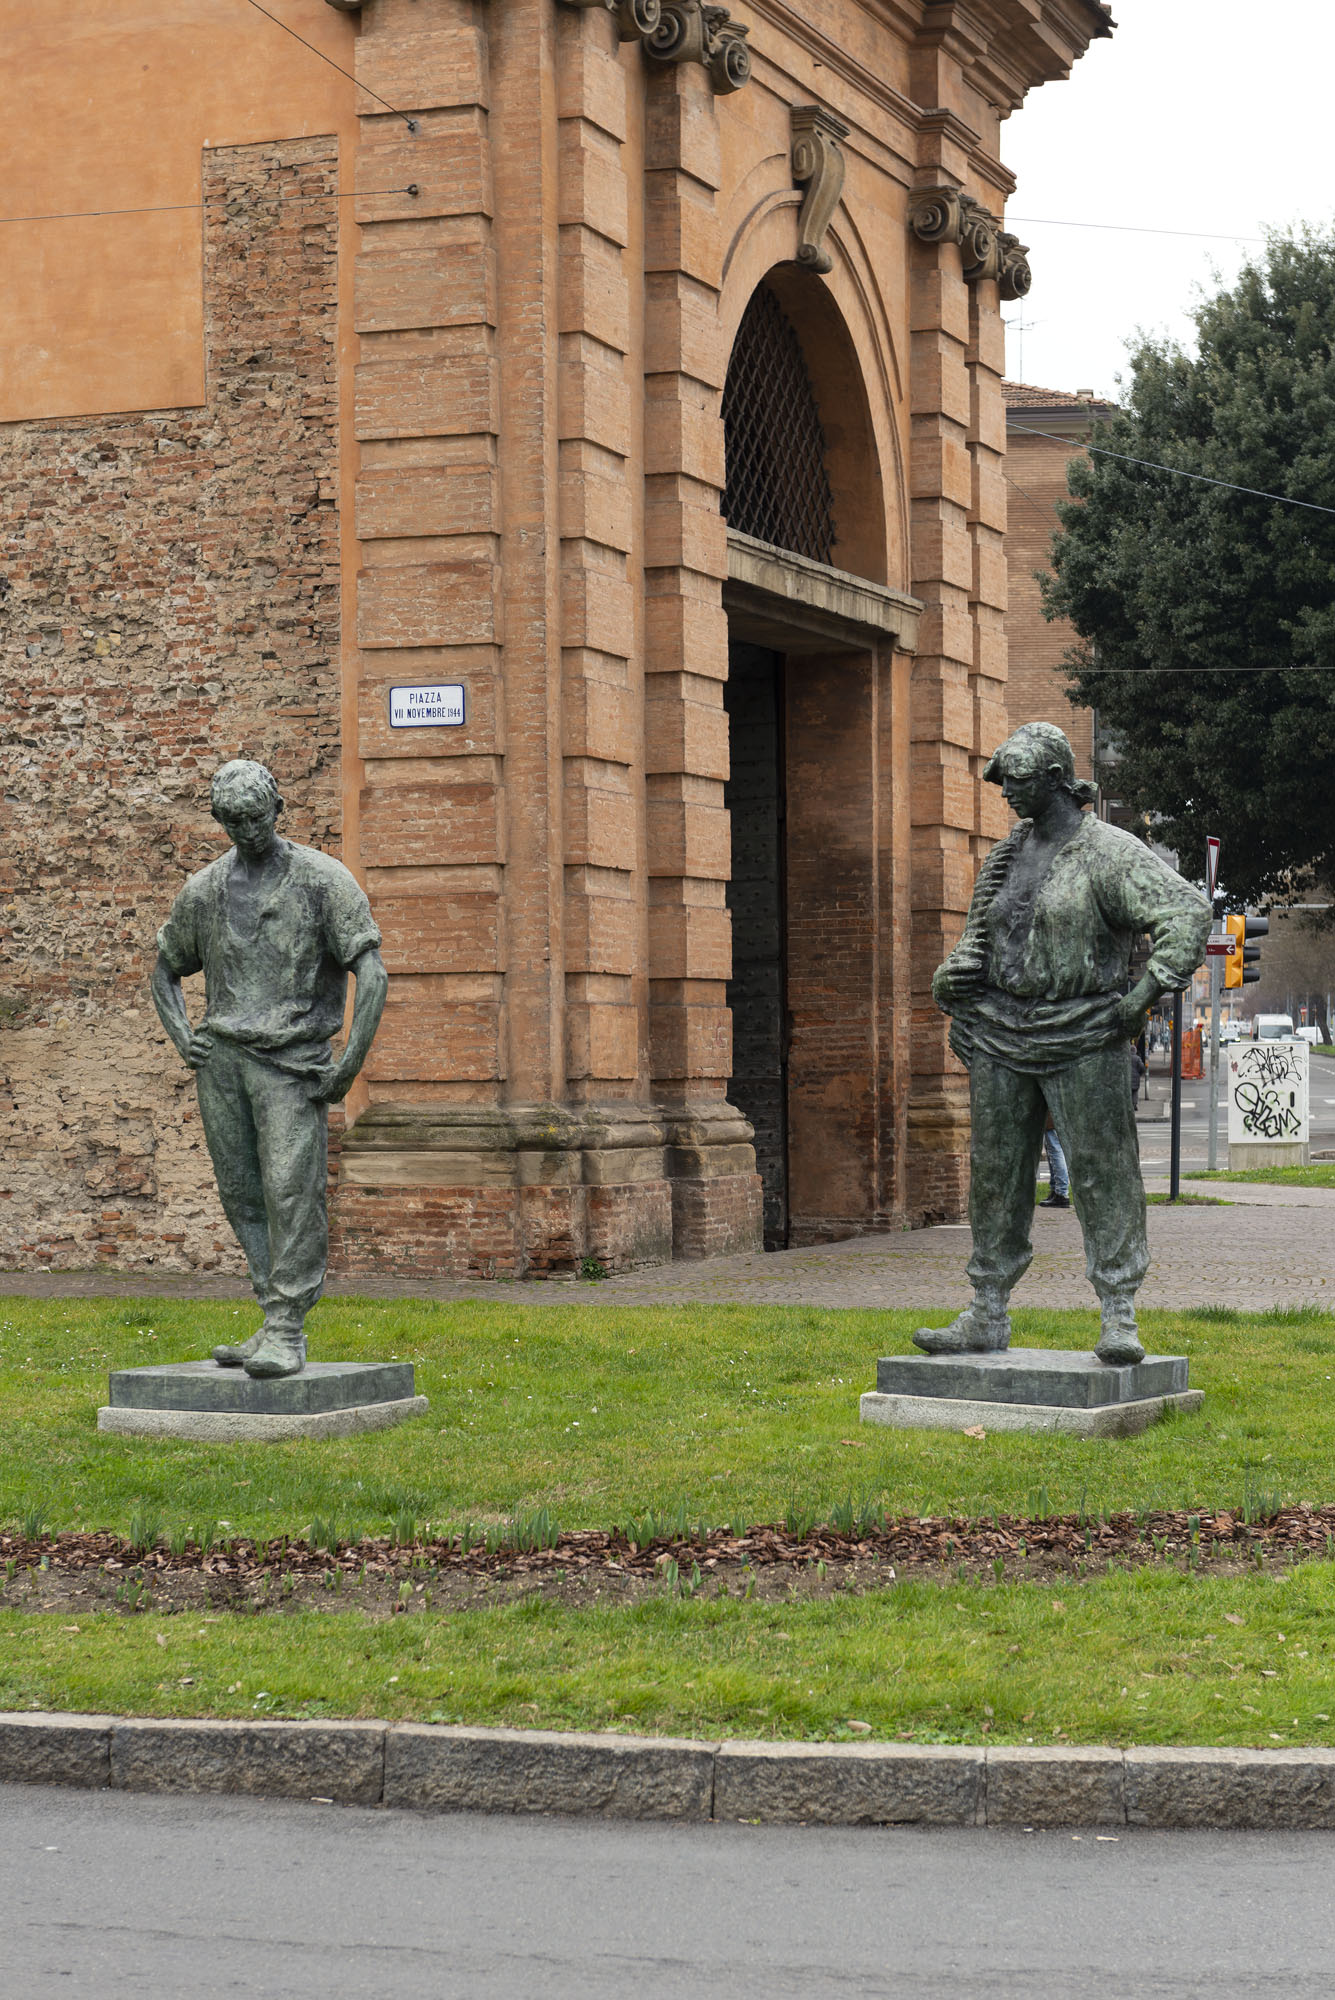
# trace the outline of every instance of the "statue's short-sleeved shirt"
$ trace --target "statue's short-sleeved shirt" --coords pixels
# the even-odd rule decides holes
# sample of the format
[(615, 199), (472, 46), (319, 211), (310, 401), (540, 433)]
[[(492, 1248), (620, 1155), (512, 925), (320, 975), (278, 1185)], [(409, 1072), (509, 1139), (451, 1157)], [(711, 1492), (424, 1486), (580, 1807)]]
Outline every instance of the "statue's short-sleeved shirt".
[(1186, 988), (1203, 957), (1212, 915), (1206, 899), (1135, 836), (1086, 813), (1041, 878), (1022, 892), (1014, 887), (1009, 865), (1031, 837), (1031, 822), (1023, 821), (988, 859), (995, 885), (983, 893), (984, 908), (972, 908), (968, 926), (985, 944), (983, 990), (953, 1008), (952, 1045), (966, 1062), (975, 1048), (1008, 1066), (1032, 1072), (1051, 1072), (1117, 1039), (1117, 1003), (1128, 987), (1131, 944), (1140, 933), (1150, 933), (1149, 969), (1164, 992)]
[(348, 970), (366, 950), (381, 942), (365, 893), (344, 865), (317, 850), (280, 841), (280, 869), (253, 912), (253, 933), (237, 929), (229, 903), (228, 884), (238, 860), (234, 848), (191, 877), (179, 894), (156, 941), (165, 965), (178, 979), (203, 971), (208, 1002), (201, 1030), (239, 1044), (280, 1069), (298, 1072), (328, 1063), (330, 1039), (343, 1025)]

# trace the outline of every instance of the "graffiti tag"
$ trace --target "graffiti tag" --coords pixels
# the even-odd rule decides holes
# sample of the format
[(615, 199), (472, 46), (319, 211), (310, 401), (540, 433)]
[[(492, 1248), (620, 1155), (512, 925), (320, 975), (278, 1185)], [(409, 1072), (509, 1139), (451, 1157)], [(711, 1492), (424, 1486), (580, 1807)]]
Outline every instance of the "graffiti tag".
[(1282, 1044), (1261, 1043), (1242, 1053), (1237, 1067), (1248, 1072), (1254, 1081), (1272, 1085), (1302, 1082), (1302, 1060), (1291, 1047)]
[(1234, 1089), (1234, 1102), (1240, 1114), (1244, 1131), (1252, 1138), (1276, 1140), (1301, 1136), (1301, 1126), (1293, 1108), (1292, 1094), (1288, 1093), (1288, 1103), (1275, 1086), (1265, 1087), (1244, 1078)]

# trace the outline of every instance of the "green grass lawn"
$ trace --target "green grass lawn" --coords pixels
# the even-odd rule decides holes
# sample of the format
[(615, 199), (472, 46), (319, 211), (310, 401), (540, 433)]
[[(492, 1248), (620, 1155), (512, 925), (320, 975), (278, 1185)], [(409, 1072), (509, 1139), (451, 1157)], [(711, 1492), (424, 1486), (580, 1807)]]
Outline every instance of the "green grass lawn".
[(444, 1615), (429, 1612), (372, 1622), (355, 1613), (312, 1611), (291, 1616), (55, 1617), (0, 1611), (0, 1707), (190, 1716), (365, 1716), (524, 1727), (587, 1728), (716, 1736), (839, 1738), (858, 1720), (877, 1738), (941, 1742), (1335, 1744), (1335, 1565), (1313, 1561), (1280, 1577), (1215, 1578), (1138, 1571), (1054, 1587), (910, 1584), (874, 1594), (785, 1603), (663, 1598), (627, 1607), (575, 1610), (540, 1600)]
[[(94, 1426), (108, 1368), (194, 1357), (250, 1326), (254, 1311), (216, 1302), (0, 1299), (0, 1519), (127, 1531), (136, 1508), (157, 1515), (163, 1532), (209, 1522), (254, 1537), (302, 1533), (316, 1516), (375, 1533), (404, 1512), (441, 1530), (547, 1505), (563, 1528), (603, 1527), (680, 1503), (708, 1522), (779, 1520), (792, 1500), (823, 1515), (852, 1494), (913, 1514), (1238, 1507), (1248, 1489), (1282, 1501), (1330, 1500), (1335, 1320), (1320, 1313), (1146, 1312), (1142, 1324), (1152, 1350), (1187, 1354), (1206, 1409), (1125, 1441), (894, 1431), (858, 1425), (857, 1394), (873, 1384), (877, 1354), (908, 1351), (919, 1313), (732, 1306), (620, 1307), (579, 1296), (530, 1294), (497, 1304), (326, 1299), (310, 1325), (315, 1354), (413, 1360), (430, 1414), (397, 1430), (345, 1440), (211, 1446), (100, 1436)], [(1135, 1572), (1065, 1586), (912, 1584), (873, 1594), (774, 1602), (669, 1598), (605, 1609), (535, 1602), (372, 1622), (359, 1613), (60, 1617), (0, 1609), (0, 1705), (192, 1714), (357, 1714), (739, 1734), (832, 1735), (859, 1718), (879, 1736), (998, 1741), (1330, 1742), (1335, 1567), (1318, 1560), (1281, 1579)], [(1090, 1348), (1096, 1313), (1017, 1311), (1016, 1344)]]
[[(109, 1368), (190, 1358), (251, 1323), (255, 1309), (175, 1300), (0, 1300), (0, 1521), (39, 1511), (49, 1528), (106, 1527), (125, 1533), (138, 1501), (160, 1517), (162, 1529), (213, 1522), (254, 1537), (301, 1534), (317, 1515), (354, 1532), (383, 1530), (401, 1512), (443, 1528), (547, 1505), (563, 1528), (604, 1527), (681, 1502), (710, 1522), (780, 1520), (791, 1498), (818, 1509), (866, 1490), (897, 1513), (1033, 1512), (1041, 1488), (1051, 1511), (1238, 1505), (1249, 1476), (1289, 1501), (1330, 1499), (1335, 1320), (1314, 1310), (1262, 1315), (1214, 1311), (1145, 1313), (1143, 1331), (1152, 1351), (1185, 1354), (1208, 1400), (1201, 1417), (1167, 1423), (1136, 1439), (1095, 1441), (994, 1433), (980, 1441), (949, 1433), (896, 1431), (858, 1424), (858, 1392), (873, 1386), (878, 1354), (911, 1351), (910, 1331), (926, 1316), (944, 1324), (950, 1314), (699, 1305), (626, 1307), (531, 1295), (514, 1303), (324, 1300), (311, 1319), (314, 1354), (412, 1359), (430, 1413), (395, 1430), (348, 1439), (212, 1446), (100, 1435), (94, 1426)], [(1098, 1335), (1095, 1312), (1016, 1312), (1014, 1343), (1089, 1349)]]
[(1193, 1181), (1203, 1180), (1284, 1185), (1302, 1187), (1335, 1187), (1335, 1162), (1319, 1162), (1310, 1165), (1275, 1166), (1238, 1170), (1222, 1169), (1214, 1171), (1192, 1172), (1188, 1177)]

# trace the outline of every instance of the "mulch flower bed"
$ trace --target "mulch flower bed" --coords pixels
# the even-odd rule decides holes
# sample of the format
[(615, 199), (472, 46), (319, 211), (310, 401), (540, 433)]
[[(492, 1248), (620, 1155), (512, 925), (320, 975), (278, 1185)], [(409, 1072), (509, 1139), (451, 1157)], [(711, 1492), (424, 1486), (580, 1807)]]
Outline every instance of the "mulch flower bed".
[(729, 1528), (635, 1539), (623, 1530), (557, 1533), (550, 1523), (541, 1531), (549, 1546), (515, 1546), (493, 1527), (493, 1547), (454, 1538), (364, 1538), (316, 1548), (307, 1540), (227, 1538), (204, 1550), (192, 1541), (177, 1553), (161, 1543), (143, 1549), (112, 1533), (0, 1534), (1, 1602), (17, 1608), (57, 1608), (71, 1597), (94, 1597), (121, 1611), (185, 1609), (204, 1603), (248, 1610), (359, 1606), (373, 1612), (455, 1608), (535, 1589), (570, 1602), (639, 1597), (648, 1589), (768, 1597), (887, 1587), (897, 1580), (1070, 1581), (1118, 1567), (1162, 1567), (1225, 1574), (1335, 1555), (1335, 1507), (1303, 1504), (1249, 1522), (1234, 1512), (1126, 1511), (1103, 1517), (884, 1518), (879, 1525), (842, 1532), (824, 1523), (800, 1534), (774, 1524), (734, 1535)]

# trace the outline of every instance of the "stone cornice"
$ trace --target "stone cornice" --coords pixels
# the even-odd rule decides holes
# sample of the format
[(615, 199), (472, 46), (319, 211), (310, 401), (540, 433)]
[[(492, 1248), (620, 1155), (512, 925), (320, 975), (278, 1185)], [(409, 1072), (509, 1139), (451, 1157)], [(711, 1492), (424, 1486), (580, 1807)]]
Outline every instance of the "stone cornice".
[[(1031, 87), (1065, 75), (1094, 39), (1110, 36), (1115, 25), (1105, 0), (1038, 0), (1040, 15), (1036, 21), (1030, 0), (912, 0), (860, 0), (864, 11), (919, 43), (938, 43), (960, 62), (962, 73), (994, 105), (1016, 109)], [(565, 0), (565, 5), (600, 6), (617, 17), (622, 40), (639, 39), (654, 59), (668, 63), (697, 59), (707, 68), (718, 95), (741, 88), (751, 74), (746, 27), (732, 22), (727, 10), (706, 0)], [(860, 64), (846, 58), (832, 64), (895, 110), (916, 111), (905, 99)], [(804, 45), (839, 49), (814, 32), (807, 20), (793, 10), (777, 5), (770, 9)], [(345, 14), (360, 13), (364, 0), (326, 0), (326, 4)], [(1009, 38), (1009, 59), (998, 45)]]
[(953, 143), (970, 155), (981, 145), (981, 136), (976, 129), (968, 124), (954, 111), (945, 107), (917, 110), (915, 106), (917, 127), (921, 133), (933, 135)]
[(1096, 422), (1104, 421), (1117, 413), (1118, 406), (1097, 400), (1077, 411), (1067, 406), (1024, 405), (1006, 409), (1007, 428), (1021, 433), (1035, 429), (1059, 433), (1076, 444), (1085, 439)]
[(959, 62), (966, 82), (1003, 113), (1018, 108), (1030, 90), (1044, 83), (1065, 77), (1094, 40), (1111, 35), (1113, 23), (1108, 12), (1094, 0), (926, 0), (920, 41), (940, 45)]
[(903, 651), (916, 652), (922, 602), (906, 593), (774, 547), (731, 529), (727, 530), (728, 578), (723, 590), (725, 607), (750, 616), (762, 633), (774, 624), (788, 631), (791, 649), (794, 630), (810, 636), (804, 650), (862, 644), (862, 634), (890, 640)]

